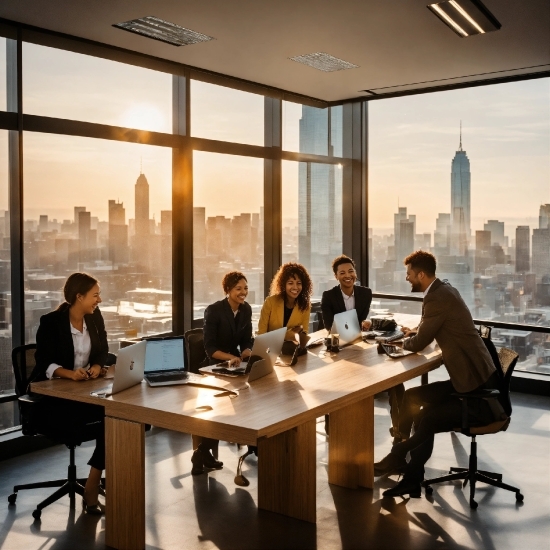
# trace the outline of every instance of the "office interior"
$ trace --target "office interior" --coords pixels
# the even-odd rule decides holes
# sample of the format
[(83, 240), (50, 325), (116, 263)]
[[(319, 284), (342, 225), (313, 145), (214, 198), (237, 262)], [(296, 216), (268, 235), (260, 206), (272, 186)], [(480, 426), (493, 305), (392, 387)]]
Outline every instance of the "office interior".
[[(146, 548), (347, 548), (547, 548), (550, 531), (550, 28), (550, 7), (545, 0), (468, 2), (464, 8), (485, 16), (480, 33), (472, 24), (458, 30), (418, 0), (398, 4), (374, 0), (330, 2), (154, 2), (4, 1), (0, 7), (0, 345), (0, 546), (7, 548), (105, 548), (105, 520), (70, 509), (67, 498), (46, 508), (38, 524), (30, 513), (48, 491), (22, 493), (13, 507), (6, 500), (14, 484), (64, 476), (68, 450), (21, 432), (11, 361), (11, 348), (33, 342), (40, 317), (62, 302), (62, 284), (70, 272), (85, 271), (100, 279), (110, 350), (115, 354), (122, 342), (153, 335), (179, 335), (202, 324), (205, 306), (223, 297), (220, 282), (224, 273), (235, 268), (247, 274), (255, 323), (276, 269), (284, 262), (299, 261), (309, 269), (315, 287), (309, 331), (321, 329), (320, 295), (336, 283), (330, 269), (331, 258), (343, 253), (355, 258), (359, 281), (373, 290), (371, 313), (421, 313), (421, 296), (410, 294), (401, 260), (416, 248), (431, 250), (438, 259), (438, 274), (459, 289), (478, 324), (491, 326), (496, 345), (514, 349), (520, 356), (512, 382), (513, 419), (507, 432), (478, 438), (479, 462), (523, 490), (523, 504), (499, 489), (478, 486), (478, 510), (468, 507), (467, 489), (451, 484), (436, 488), (431, 498), (383, 500), (382, 494), (397, 478), (376, 480), (374, 489), (349, 490), (327, 484), (327, 438), (321, 418), (317, 425), (317, 524), (311, 524), (257, 508), (257, 457), (247, 459), (248, 488), (233, 483), (240, 448), (222, 441), (219, 452), (225, 469), (191, 477), (192, 436), (154, 427), (146, 435)], [(440, 433), (428, 469), (431, 478), (442, 474), (453, 464), (468, 465), (469, 437)], [(375, 399), (375, 453), (378, 460), (391, 449), (386, 394)], [(85, 443), (76, 451), (78, 471), (84, 476), (91, 443)], [(442, 367), (429, 375), (430, 381), (447, 379)]]

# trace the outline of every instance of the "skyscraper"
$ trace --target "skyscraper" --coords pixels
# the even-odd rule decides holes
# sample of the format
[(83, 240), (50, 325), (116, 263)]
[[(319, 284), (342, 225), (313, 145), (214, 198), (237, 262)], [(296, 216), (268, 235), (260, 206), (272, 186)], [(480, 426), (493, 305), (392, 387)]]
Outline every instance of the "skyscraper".
[(527, 273), (530, 269), (530, 230), (529, 226), (518, 226), (516, 229), (516, 263), (515, 267), (517, 273)]
[(550, 228), (550, 204), (544, 204), (540, 206), (539, 213), (539, 229), (546, 229)]
[(451, 220), (452, 224), (451, 237), (451, 254), (464, 256), (469, 244), (471, 233), (470, 217), (471, 203), (471, 182), (470, 163), (465, 151), (462, 149), (462, 138), (460, 129), (460, 137), (459, 150), (456, 151), (455, 156), (452, 161), (451, 172)]
[(118, 202), (114, 200), (108, 200), (109, 218), (109, 258), (114, 265), (128, 263), (129, 259), (128, 240), (128, 227), (125, 218), (125, 209), (122, 202)]
[(137, 237), (145, 236), (150, 234), (149, 211), (149, 184), (144, 174), (140, 173), (135, 185), (135, 232)]

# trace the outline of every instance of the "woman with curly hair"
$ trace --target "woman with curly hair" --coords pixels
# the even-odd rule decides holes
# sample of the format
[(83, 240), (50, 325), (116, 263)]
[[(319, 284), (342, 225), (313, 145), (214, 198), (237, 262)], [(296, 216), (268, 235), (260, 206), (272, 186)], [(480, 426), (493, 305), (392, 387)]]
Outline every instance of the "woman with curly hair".
[(295, 341), (298, 334), (308, 332), (311, 307), (312, 281), (306, 269), (302, 264), (289, 262), (282, 265), (274, 276), (270, 289), (270, 296), (265, 300), (261, 311), (258, 329), (258, 335), (284, 327), (288, 328), (285, 339)]

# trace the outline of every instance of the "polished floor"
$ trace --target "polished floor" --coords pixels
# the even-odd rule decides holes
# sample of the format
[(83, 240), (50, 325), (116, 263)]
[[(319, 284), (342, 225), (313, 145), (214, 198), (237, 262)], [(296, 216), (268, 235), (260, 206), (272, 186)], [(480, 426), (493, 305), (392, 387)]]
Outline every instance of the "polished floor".
[[(146, 434), (146, 483), (147, 549), (251, 549), (389, 549), (393, 550), (464, 549), (502, 550), (522, 548), (533, 550), (550, 549), (550, 398), (513, 394), (514, 410), (512, 424), (507, 432), (478, 438), (480, 468), (504, 473), (504, 481), (520, 487), (525, 497), (524, 504), (517, 504), (513, 493), (480, 485), (477, 494), (479, 508), (474, 511), (468, 506), (468, 494), (457, 483), (436, 487), (432, 497), (407, 500), (381, 498), (382, 490), (393, 485), (395, 478), (382, 478), (376, 481), (374, 490), (349, 490), (327, 484), (327, 445), (322, 423), (318, 423), (317, 524), (313, 525), (257, 509), (257, 470), (255, 457), (248, 458), (245, 473), (251, 484), (245, 489), (234, 484), (238, 452), (236, 444), (220, 443), (220, 458), (226, 464), (223, 470), (195, 477), (190, 476), (191, 436), (154, 428)], [(16, 506), (8, 506), (7, 498), (14, 484), (63, 477), (69, 452), (61, 446), (47, 450), (0, 462), (0, 547), (4, 550), (88, 549), (104, 548), (104, 519), (82, 514), (79, 502), (76, 510), (70, 510), (67, 497), (45, 509), (40, 522), (34, 522), (31, 514), (36, 503), (49, 494), (50, 490), (36, 490), (19, 493)], [(434, 455), (428, 464), (427, 477), (442, 475), (451, 464), (468, 465), (469, 438), (449, 433), (437, 435)], [(376, 398), (376, 456), (381, 459), (390, 449), (387, 398)], [(77, 450), (79, 476), (85, 476), (91, 446), (90, 442)]]

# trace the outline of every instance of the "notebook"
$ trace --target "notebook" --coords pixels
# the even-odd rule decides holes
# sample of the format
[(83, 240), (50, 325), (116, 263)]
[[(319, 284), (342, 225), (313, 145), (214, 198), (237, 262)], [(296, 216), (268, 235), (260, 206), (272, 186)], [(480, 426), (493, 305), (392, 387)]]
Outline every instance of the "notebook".
[(336, 314), (335, 313), (331, 333), (339, 335), (339, 348), (350, 344), (361, 338), (361, 329), (358, 320), (356, 310), (352, 309), (341, 313)]
[(115, 373), (113, 383), (103, 388), (90, 392), (90, 395), (97, 397), (106, 397), (115, 394), (138, 384), (143, 380), (145, 363), (146, 349), (146, 342), (140, 342), (130, 346), (120, 349), (117, 355)]
[[(238, 368), (232, 369), (228, 369), (230, 374), (223, 372), (216, 372), (216, 369), (221, 367), (221, 365), (217, 365), (201, 368), (200, 371), (206, 374), (218, 374), (232, 377), (237, 376), (248, 375), (248, 381), (250, 382), (267, 375), (273, 371), (273, 367), (277, 358), (281, 352), (287, 330), (288, 328), (284, 327), (255, 337), (250, 358), (251, 360), (244, 364), (242, 363)], [(254, 363), (249, 366), (250, 362)]]
[(146, 349), (144, 375), (145, 379), (150, 386), (154, 387), (158, 386), (175, 385), (204, 382), (204, 376), (188, 372), (185, 368), (184, 360), (183, 337), (179, 337), (170, 337), (159, 339), (148, 339), (146, 342)]
[(384, 343), (380, 343), (381, 347), (388, 356), (392, 358), (399, 358), (404, 357), (413, 353), (415, 353), (411, 351), (405, 350), (402, 347)]

